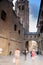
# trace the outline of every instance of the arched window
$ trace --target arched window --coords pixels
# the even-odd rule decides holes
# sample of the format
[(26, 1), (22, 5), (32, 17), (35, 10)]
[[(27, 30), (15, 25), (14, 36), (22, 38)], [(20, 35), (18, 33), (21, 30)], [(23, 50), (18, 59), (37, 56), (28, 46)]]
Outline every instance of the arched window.
[(6, 19), (6, 12), (3, 10), (2, 9), (1, 15), (1, 19), (4, 20)]

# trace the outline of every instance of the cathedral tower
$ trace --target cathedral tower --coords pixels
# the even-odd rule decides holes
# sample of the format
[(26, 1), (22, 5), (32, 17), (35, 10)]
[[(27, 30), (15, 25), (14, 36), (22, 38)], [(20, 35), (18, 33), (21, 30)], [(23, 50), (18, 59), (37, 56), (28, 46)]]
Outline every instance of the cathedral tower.
[(18, 17), (19, 15), (20, 19), (20, 23), (23, 24), (23, 28), (24, 28), (26, 33), (27, 32), (29, 31), (29, 4), (28, 0), (17, 0), (15, 4), (15, 11)]

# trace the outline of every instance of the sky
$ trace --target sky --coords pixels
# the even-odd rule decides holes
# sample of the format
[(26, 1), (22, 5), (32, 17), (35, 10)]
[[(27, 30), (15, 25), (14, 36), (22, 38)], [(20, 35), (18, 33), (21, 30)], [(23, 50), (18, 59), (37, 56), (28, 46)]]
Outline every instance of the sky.
[[(36, 28), (37, 24), (38, 14), (39, 14), (40, 2), (42, 0), (29, 0), (29, 32), (37, 32), (37, 26)], [(13, 1), (14, 6), (15, 6), (15, 4), (16, 0)], [(12, 8), (14, 9), (16, 8)]]
[(29, 32), (37, 32), (37, 23), (38, 17), (40, 6), (40, 4), (41, 0), (29, 0)]

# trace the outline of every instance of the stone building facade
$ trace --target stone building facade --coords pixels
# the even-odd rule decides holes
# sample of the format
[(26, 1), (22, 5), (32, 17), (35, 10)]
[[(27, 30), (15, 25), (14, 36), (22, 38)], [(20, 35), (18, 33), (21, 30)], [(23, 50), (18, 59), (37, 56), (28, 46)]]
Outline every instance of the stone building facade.
[(21, 22), (19, 23), (23, 24), (23, 28), (25, 29), (25, 32), (29, 32), (29, 1), (27, 0), (17, 0), (15, 4), (15, 11), (18, 17), (19, 15)]
[[(24, 31), (23, 24), (20, 23), (20, 17), (17, 16), (15, 12), (14, 10), (13, 12), (12, 3), (6, 0), (0, 0), (0, 51), (1, 51), (0, 54), (1, 55), (11, 55), (9, 54), (13, 55), (16, 48), (19, 48), (21, 51), (25, 49), (25, 45), (24, 36)], [(1, 50), (2, 49), (2, 52)]]
[(40, 32), (40, 39), (39, 37), (40, 47), (40, 51), (42, 55), (43, 53), (43, 0), (41, 0), (40, 8), (39, 13), (37, 25), (38, 31), (39, 34)]

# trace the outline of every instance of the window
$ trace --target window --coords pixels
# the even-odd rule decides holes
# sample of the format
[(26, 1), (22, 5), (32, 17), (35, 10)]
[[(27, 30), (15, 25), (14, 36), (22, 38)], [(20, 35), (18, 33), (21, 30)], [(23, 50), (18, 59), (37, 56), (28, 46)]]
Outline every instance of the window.
[(40, 37), (40, 34), (38, 34), (38, 37)]
[(22, 10), (24, 10), (24, 5), (22, 5)]
[(3, 10), (2, 9), (1, 15), (1, 19), (4, 20), (6, 19), (6, 12)]
[(43, 16), (43, 10), (42, 12), (42, 18)]
[(14, 31), (18, 30), (17, 29), (17, 25), (15, 23), (14, 27)]
[(40, 31), (42, 34), (43, 32), (43, 26), (41, 26)]
[(34, 37), (36, 38), (36, 34)]
[(20, 34), (20, 30), (18, 30), (19, 36)]
[(43, 21), (40, 21), (40, 25), (42, 26), (43, 25)]
[(21, 6), (19, 6), (19, 11), (21, 8)]

